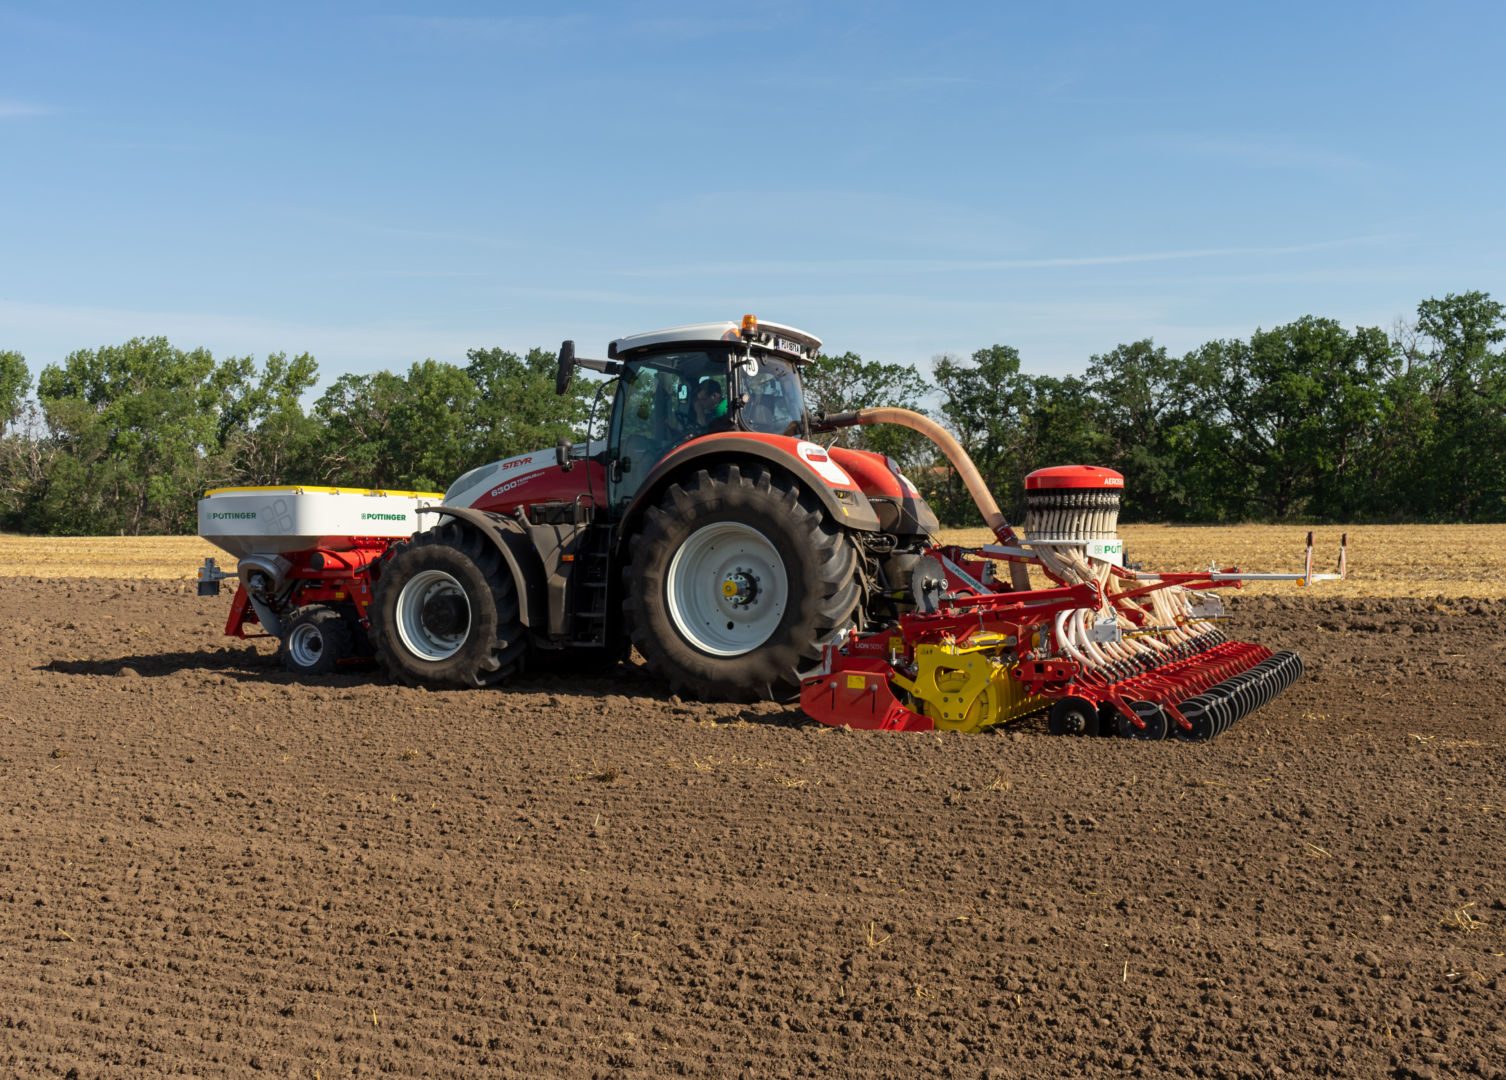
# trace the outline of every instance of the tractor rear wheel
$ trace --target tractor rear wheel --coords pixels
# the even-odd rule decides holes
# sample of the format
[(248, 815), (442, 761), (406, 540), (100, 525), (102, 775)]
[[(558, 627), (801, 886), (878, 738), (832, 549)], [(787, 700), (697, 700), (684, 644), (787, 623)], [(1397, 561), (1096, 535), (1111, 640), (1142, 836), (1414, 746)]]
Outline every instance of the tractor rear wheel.
[(396, 549), (396, 553), (382, 564), (369, 612), (371, 642), (384, 667), (397, 679), (409, 685), (445, 687), (481, 687), (495, 685), (521, 669), (528, 650), (526, 631), (521, 623), (515, 583), (497, 548), (472, 527), (450, 522), (418, 535)]
[(855, 546), (809, 494), (791, 479), (760, 467), (729, 464), (699, 471), (670, 485), (630, 542), (628, 565), (623, 569), (629, 636), (654, 673), (668, 682), (673, 692), (699, 697), (738, 700), (785, 697), (798, 691), (801, 672), (819, 662), (822, 644), (852, 624), (860, 593)]

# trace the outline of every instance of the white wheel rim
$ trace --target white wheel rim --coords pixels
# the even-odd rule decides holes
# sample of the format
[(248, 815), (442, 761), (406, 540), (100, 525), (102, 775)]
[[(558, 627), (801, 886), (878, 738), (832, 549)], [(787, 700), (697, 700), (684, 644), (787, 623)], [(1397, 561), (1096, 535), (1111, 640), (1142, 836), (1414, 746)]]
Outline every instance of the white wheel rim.
[[(471, 627), (471, 611), (467, 595), (458, 580), (448, 573), (438, 570), (425, 570), (417, 574), (402, 587), (396, 602), (398, 635), (403, 644), (412, 654), (425, 661), (438, 662), (450, 658), (464, 645)], [(463, 615), (458, 627), (445, 625), (441, 617), (444, 606), (452, 605), (458, 597)]]
[(305, 622), (294, 627), (289, 634), (287, 642), (287, 649), (290, 657), (298, 667), (311, 668), (317, 665), (324, 651), (324, 640), (320, 629), (311, 623)]
[(703, 653), (722, 657), (741, 656), (754, 650), (766, 642), (781, 622), (788, 600), (788, 583), (782, 558), (765, 535), (753, 527), (735, 522), (720, 522), (697, 529), (676, 552), (669, 566), (665, 587), (667, 607), (675, 627), (688, 642)]

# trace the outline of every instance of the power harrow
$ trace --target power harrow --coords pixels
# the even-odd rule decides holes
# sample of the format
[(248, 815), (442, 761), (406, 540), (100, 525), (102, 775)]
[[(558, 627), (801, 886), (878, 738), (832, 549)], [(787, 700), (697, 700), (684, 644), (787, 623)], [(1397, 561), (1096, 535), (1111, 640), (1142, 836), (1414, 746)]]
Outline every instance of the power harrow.
[[(948, 454), (999, 542), (975, 548), (932, 546), (917, 560), (909, 586), (914, 606), (877, 633), (852, 632), (825, 647), (821, 671), (802, 680), (802, 709), (820, 722), (866, 729), (975, 731), (1032, 714), (1046, 713), (1053, 734), (1113, 734), (1138, 739), (1210, 740), (1284, 691), (1304, 672), (1299, 655), (1232, 639), (1218, 626), (1225, 619), (1221, 600), (1209, 591), (1255, 580), (1293, 581), (1302, 586), (1345, 577), (1347, 537), (1341, 540), (1338, 573), (1313, 573), (1312, 534), (1308, 534), (1305, 568), (1299, 573), (1251, 573), (1233, 569), (1154, 574), (1126, 564), (1117, 529), (1124, 476), (1099, 466), (1068, 466), (1038, 470), (1025, 479), (1027, 514), (1023, 537), (1006, 522), (962, 448), (933, 423), (903, 410), (875, 409), (826, 420), (828, 429), (854, 423), (899, 423), (927, 434)], [(1010, 567), (1009, 582), (995, 576), (1000, 564)], [(1047, 583), (1033, 588), (1031, 569)]]

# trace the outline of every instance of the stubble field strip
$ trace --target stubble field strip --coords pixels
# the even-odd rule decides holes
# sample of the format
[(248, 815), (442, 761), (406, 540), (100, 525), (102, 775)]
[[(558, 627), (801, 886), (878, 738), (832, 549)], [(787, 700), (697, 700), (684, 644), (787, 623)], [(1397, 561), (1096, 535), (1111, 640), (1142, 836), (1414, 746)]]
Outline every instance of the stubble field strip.
[[(1300, 572), (1307, 532), (1315, 533), (1314, 571), (1322, 573), (1335, 571), (1341, 534), (1348, 536), (1349, 580), (1317, 584), (1323, 595), (1337, 597), (1484, 599), (1506, 598), (1506, 525), (1341, 525), (1316, 527), (1283, 525), (1197, 526), (1125, 525), (1120, 530), (1130, 560), (1152, 570), (1185, 571), (1236, 566), (1247, 571)], [(943, 542), (977, 545), (992, 541), (984, 529), (943, 530)], [(1299, 591), (1291, 582), (1256, 582), (1243, 587), (1246, 594), (1291, 595)]]
[[(1315, 570), (1333, 571), (1341, 533), (1349, 534), (1350, 580), (1320, 586), (1327, 595), (1349, 597), (1506, 598), (1506, 525), (1361, 525), (1316, 527)], [(53, 537), (0, 535), (0, 578), (171, 580), (192, 584), (195, 568), (209, 555), (233, 570), (233, 559), (199, 537)], [(1157, 570), (1193, 570), (1236, 565), (1247, 570), (1292, 571), (1300, 569), (1307, 527), (1294, 525), (1210, 526), (1127, 525), (1121, 531), (1131, 560)], [(944, 529), (943, 541), (978, 545), (991, 540), (983, 529)], [(1292, 594), (1296, 588), (1288, 583), (1254, 583), (1245, 589), (1252, 594)]]

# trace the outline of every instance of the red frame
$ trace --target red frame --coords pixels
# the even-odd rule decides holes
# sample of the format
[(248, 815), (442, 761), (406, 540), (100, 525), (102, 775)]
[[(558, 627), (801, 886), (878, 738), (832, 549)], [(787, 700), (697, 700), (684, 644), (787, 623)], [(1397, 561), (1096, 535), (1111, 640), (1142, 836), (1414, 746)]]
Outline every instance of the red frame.
[[(374, 567), (394, 544), (404, 542), (406, 538), (374, 537), (340, 538), (341, 548), (323, 546), (281, 555), (293, 565), (286, 578), (294, 584), (289, 600), (294, 608), (315, 604), (352, 605), (362, 626), (369, 626), (368, 613)], [(248, 624), (261, 625), (245, 586), (242, 581), (237, 587), (225, 628), (225, 635), (244, 639), (271, 635), (249, 633)]]

